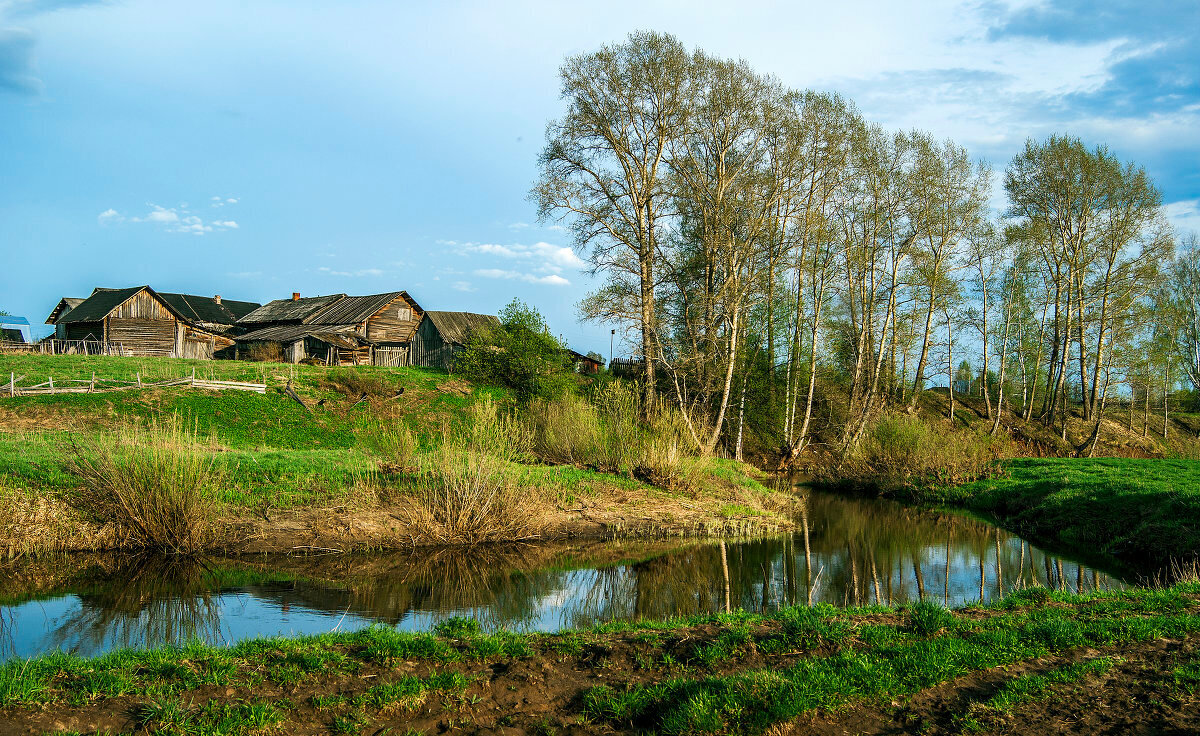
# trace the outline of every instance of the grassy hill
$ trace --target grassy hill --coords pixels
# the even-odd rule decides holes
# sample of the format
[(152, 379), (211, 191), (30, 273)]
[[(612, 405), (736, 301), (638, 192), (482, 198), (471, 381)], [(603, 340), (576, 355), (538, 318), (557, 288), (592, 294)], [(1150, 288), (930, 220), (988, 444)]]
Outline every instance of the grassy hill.
[[(514, 515), (535, 507), (544, 518), (533, 536), (609, 535), (656, 536), (785, 529), (790, 523), (776, 512), (787, 500), (758, 484), (748, 466), (705, 458), (679, 459), (689, 481), (658, 488), (632, 466), (605, 474), (583, 462), (547, 462), (528, 447), (528, 436), (534, 431), (503, 389), (476, 385), (442, 372), (413, 368), (341, 368), (228, 361), (29, 355), (0, 357), (0, 376), (25, 376), (24, 386), (53, 380), (56, 386), (98, 378), (148, 382), (194, 375), (199, 379), (266, 383), (266, 394), (174, 387), (113, 392), (0, 397), (0, 500), (18, 510), (5, 530), (0, 520), (0, 551), (108, 548), (128, 543), (122, 533), (91, 513), (78, 513), (82, 460), (121, 453), (145, 439), (146, 428), (171, 426), (212, 465), (221, 482), (212, 489), (220, 533), (208, 544), (230, 551), (280, 550), (303, 545), (358, 549), (401, 546), (437, 541), (427, 535), (434, 522), (415, 513), (413, 493), (439, 481), (435, 475), (457, 473), (457, 482), (477, 471), (484, 456), (502, 455), (486, 466), (511, 491), (501, 510)], [(509, 437), (503, 452), (479, 445), (489, 432)]]

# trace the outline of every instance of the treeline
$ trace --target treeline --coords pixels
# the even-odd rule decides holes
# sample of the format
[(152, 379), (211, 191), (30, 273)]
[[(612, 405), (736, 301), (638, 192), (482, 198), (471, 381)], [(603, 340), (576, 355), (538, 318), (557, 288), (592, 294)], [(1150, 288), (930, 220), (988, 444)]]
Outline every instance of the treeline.
[(1008, 208), (997, 215), (989, 203), (997, 175), (960, 145), (923, 131), (891, 132), (865, 119), (852, 102), (835, 93), (792, 90), (745, 64), (689, 50), (670, 35), (642, 32), (595, 52), (567, 58), (560, 71), (565, 113), (549, 124), (535, 196), (541, 217), (563, 220), (604, 284), (580, 304), (584, 318), (627, 327), (644, 362), (643, 404), (669, 401), (681, 407), (696, 445), (709, 452), (721, 445), (740, 456), (748, 421), (793, 459), (813, 441), (815, 409), (827, 387), (837, 387), (840, 449), (855, 447), (873, 421), (890, 409), (913, 411), (931, 383), (947, 387), (952, 420), (957, 389), (979, 393), (994, 434), (1005, 411), (1042, 422), (1068, 440), (1068, 420), (1076, 422), (1072, 441), (1081, 455), (1095, 452), (1105, 407), (1115, 397), (1163, 406), (1179, 379), (1200, 380), (1200, 257), (1193, 241), (1175, 256), (1175, 237), (1163, 216), (1161, 194), (1142, 168), (1068, 135), (1028, 142), (1001, 176)]

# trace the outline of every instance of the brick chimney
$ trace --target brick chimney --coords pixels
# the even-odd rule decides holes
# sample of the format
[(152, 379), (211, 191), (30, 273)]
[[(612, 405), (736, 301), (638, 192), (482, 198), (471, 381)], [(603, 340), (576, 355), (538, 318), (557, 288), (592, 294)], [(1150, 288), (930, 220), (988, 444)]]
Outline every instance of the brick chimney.
[(301, 296), (299, 292), (293, 292), (292, 296), (292, 300), (294, 301), (298, 301), (299, 300)]
[(221, 297), (219, 294), (214, 296), (214, 302), (217, 306), (221, 304)]

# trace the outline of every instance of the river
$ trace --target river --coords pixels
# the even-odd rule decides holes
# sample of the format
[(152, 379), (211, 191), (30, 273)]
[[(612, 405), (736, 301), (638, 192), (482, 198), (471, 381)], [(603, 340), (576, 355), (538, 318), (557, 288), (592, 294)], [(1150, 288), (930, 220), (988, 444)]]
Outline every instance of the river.
[(374, 624), (424, 631), (451, 615), (475, 617), (486, 630), (557, 631), (619, 620), (650, 619), (737, 610), (768, 611), (787, 605), (898, 605), (925, 599), (950, 606), (991, 599), (1031, 585), (1074, 591), (1122, 588), (1134, 578), (1110, 562), (1081, 562), (1078, 557), (1049, 552), (993, 525), (958, 513), (919, 509), (881, 500), (849, 498), (805, 490), (799, 530), (791, 535), (752, 540), (586, 541), (363, 555), (333, 554), (283, 558), (248, 557), (182, 561), (151, 557), (78, 555), (14, 561), (0, 565), (0, 661), (59, 650), (90, 656), (125, 647), (145, 647), (196, 641), (227, 645), (251, 637), (349, 631)]

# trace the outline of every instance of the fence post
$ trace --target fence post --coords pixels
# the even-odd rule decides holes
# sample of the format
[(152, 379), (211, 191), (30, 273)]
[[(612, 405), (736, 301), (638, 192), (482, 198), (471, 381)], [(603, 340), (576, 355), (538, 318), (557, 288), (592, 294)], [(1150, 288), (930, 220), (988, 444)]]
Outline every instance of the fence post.
[(89, 389), (89, 393), (94, 392), (95, 388), (95, 371), (92, 372), (91, 383)]
[(54, 388), (53, 379), (51, 375), (49, 378), (49, 382), (50, 390), (51, 394), (54, 394)]
[(194, 388), (195, 380), (195, 367), (193, 365), (192, 371), (191, 380), (191, 384)]
[(10, 373), (10, 398), (15, 396), (15, 372)]
[(136, 374), (137, 384), (138, 388), (141, 389), (142, 387), (142, 382), (140, 376), (140, 372), (139, 370)]

